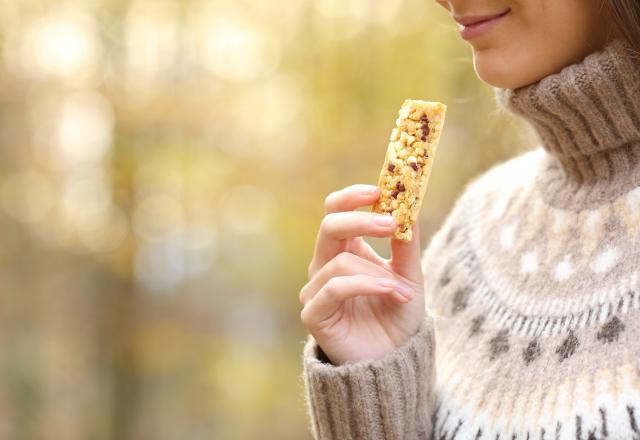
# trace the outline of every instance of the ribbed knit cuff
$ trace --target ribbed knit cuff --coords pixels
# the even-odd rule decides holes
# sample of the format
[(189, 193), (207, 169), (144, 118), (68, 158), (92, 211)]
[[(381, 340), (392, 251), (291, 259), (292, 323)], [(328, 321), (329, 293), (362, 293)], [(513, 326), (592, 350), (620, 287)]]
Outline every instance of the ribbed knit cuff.
[(303, 376), (305, 387), (307, 408), (311, 421), (311, 429), (315, 439), (401, 439), (428, 438), (431, 428), (431, 412), (433, 404), (433, 393), (435, 341), (433, 319), (428, 315), (415, 334), (396, 350), (379, 359), (335, 366), (319, 359), (319, 346), (312, 336), (308, 338), (303, 354)]

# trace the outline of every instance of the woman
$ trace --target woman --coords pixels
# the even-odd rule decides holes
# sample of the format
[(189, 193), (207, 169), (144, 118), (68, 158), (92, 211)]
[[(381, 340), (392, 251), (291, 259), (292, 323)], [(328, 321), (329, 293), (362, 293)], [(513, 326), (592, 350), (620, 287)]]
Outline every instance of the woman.
[(628, 439), (640, 437), (640, 116), (640, 3), (636, 0), (438, 0), (461, 26), (461, 35), (473, 48), (475, 70), (481, 79), (496, 88), (496, 98), (503, 107), (525, 118), (538, 133), (541, 147), (496, 166), (470, 183), (421, 258), (417, 226), (410, 244), (391, 239), (392, 259), (383, 260), (362, 240), (362, 236), (388, 237), (395, 226), (388, 218), (354, 209), (374, 203), (379, 194), (373, 186), (355, 185), (328, 195), (307, 283), (300, 292), (302, 322), (311, 333), (304, 350), (304, 378), (314, 437), (326, 439), (442, 439)]

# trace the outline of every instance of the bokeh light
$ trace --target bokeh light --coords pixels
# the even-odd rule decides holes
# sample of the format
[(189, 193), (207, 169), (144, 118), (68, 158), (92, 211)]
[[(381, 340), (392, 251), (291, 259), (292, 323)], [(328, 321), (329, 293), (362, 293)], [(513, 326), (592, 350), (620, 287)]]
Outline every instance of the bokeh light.
[(226, 191), (220, 203), (221, 220), (224, 224), (229, 232), (242, 235), (249, 234), (264, 234), (268, 233), (272, 226), (273, 216), (276, 209), (275, 203), (271, 194), (258, 186), (246, 185), (247, 186), (233, 187)]
[[(439, 100), (448, 104), (447, 122), (421, 217), (423, 247), (438, 228), (467, 181), (527, 143), (514, 134), (522, 127), (495, 110), (492, 90), (475, 78), (467, 46), (457, 36), (454, 25), (436, 3), (417, 0), (162, 0), (106, 0), (51, 2), (21, 0), (0, 2), (0, 334), (0, 438), (117, 440), (194, 438), (231, 439), (311, 439), (301, 383), (301, 349), (307, 334), (299, 319), (298, 290), (304, 285), (326, 194), (349, 184), (376, 182), (397, 108), (406, 97)], [(388, 257), (388, 241), (370, 240), (376, 250)]]
[(204, 35), (201, 55), (207, 68), (218, 77), (227, 80), (251, 80), (271, 73), (277, 66), (279, 55), (278, 48), (268, 36), (249, 26), (229, 19), (223, 19), (219, 18), (206, 25), (206, 31)]
[(96, 34), (95, 23), (92, 16), (79, 11), (53, 11), (42, 16), (32, 18), (20, 28), (17, 34), (12, 35), (5, 48), (6, 61), (8, 66), (19, 70), (20, 74), (31, 76), (78, 77), (85, 77), (96, 74), (99, 67), (102, 47), (99, 39)]
[(35, 171), (30, 170), (22, 172), (16, 172), (5, 178), (1, 188), (2, 202), (4, 210), (8, 215), (21, 222), (35, 222), (40, 221), (48, 214), (53, 203), (54, 196), (51, 182), (44, 176)]

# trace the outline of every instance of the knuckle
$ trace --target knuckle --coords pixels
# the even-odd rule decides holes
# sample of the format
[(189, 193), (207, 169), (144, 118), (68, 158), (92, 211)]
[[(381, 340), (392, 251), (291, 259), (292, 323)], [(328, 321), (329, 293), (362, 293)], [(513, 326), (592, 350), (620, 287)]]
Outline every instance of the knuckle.
[(324, 294), (327, 298), (331, 299), (335, 299), (338, 297), (339, 293), (340, 284), (338, 279), (336, 278), (332, 278), (327, 281), (327, 282), (324, 287)]
[(336, 217), (336, 213), (327, 213), (322, 220), (320, 225), (320, 229), (326, 233), (329, 233), (334, 222)]
[(308, 309), (307, 307), (303, 307), (300, 313), (300, 319), (302, 323), (305, 327), (309, 327), (310, 324), (309, 319), (308, 313)]
[(347, 272), (352, 264), (352, 260), (353, 256), (350, 252), (344, 251), (335, 256), (332, 261), (333, 265), (333, 270), (339, 273), (343, 273)]
[(311, 284), (310, 282), (303, 286), (299, 293), (299, 300), (302, 305), (306, 305), (305, 304), (312, 295), (311, 291), (310, 293)]
[(334, 191), (327, 195), (324, 201), (324, 204), (325, 212), (329, 212), (332, 208), (334, 204), (334, 201), (338, 193)]
[(313, 311), (308, 304), (300, 311), (300, 318), (301, 322), (306, 329), (310, 331), (314, 331), (317, 326), (317, 323), (314, 317)]

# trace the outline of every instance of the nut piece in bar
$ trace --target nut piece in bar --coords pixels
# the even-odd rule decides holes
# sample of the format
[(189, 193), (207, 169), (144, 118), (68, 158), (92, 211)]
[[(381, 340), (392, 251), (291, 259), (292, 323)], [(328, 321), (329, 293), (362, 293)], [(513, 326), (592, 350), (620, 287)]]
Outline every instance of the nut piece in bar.
[(382, 193), (372, 209), (373, 212), (392, 216), (396, 218), (398, 226), (392, 238), (410, 241), (412, 236), (411, 228), (416, 221), (420, 210), (428, 182), (439, 139), (443, 128), (446, 110), (446, 105), (441, 103), (406, 99), (400, 109), (396, 125), (391, 134), (383, 167), (379, 177), (378, 185)]

